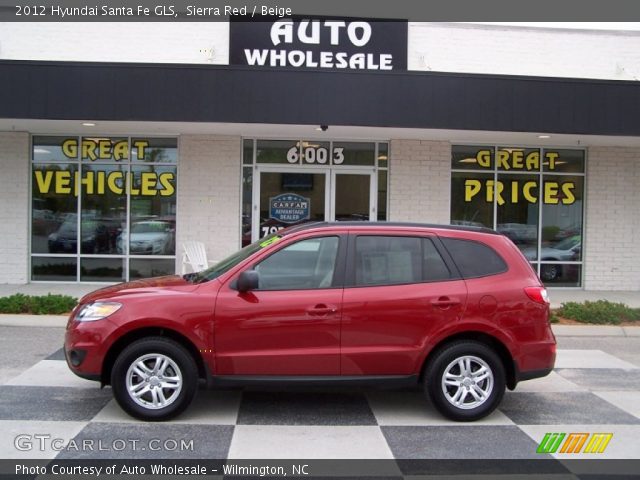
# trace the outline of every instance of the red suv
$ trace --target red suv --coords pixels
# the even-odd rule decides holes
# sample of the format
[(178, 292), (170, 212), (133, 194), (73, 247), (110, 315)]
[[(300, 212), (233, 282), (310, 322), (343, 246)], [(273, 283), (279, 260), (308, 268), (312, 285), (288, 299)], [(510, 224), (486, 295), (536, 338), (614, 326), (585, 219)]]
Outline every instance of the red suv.
[(209, 269), (198, 273), (136, 281), (104, 288), (85, 296), (71, 314), (66, 330), (65, 349), (68, 365), (75, 374), (111, 385), (119, 405), (132, 416), (148, 420), (164, 420), (179, 414), (191, 403), (201, 379), (214, 386), (286, 383), (393, 385), (422, 385), (428, 398), (442, 414), (457, 421), (472, 421), (486, 416), (499, 405), (506, 387), (513, 389), (519, 381), (547, 375), (554, 367), (556, 344), (549, 322), (549, 304), (546, 291), (524, 256), (506, 236), (481, 228), (409, 224), (348, 222), (308, 224), (285, 229), (248, 246)]

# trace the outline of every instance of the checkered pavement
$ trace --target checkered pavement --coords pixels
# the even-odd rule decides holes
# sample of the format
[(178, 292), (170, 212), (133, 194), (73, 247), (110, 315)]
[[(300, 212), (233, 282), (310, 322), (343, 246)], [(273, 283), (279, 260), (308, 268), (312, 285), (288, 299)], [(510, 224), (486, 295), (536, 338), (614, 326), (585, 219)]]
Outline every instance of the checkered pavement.
[[(600, 350), (558, 350), (557, 368), (548, 377), (521, 383), (514, 392), (507, 392), (500, 408), (487, 418), (474, 423), (462, 424), (448, 421), (435, 412), (420, 392), (411, 390), (301, 389), (282, 391), (253, 389), (235, 390), (200, 390), (194, 403), (183, 415), (173, 421), (162, 423), (144, 423), (127, 416), (114, 401), (109, 388), (100, 390), (97, 383), (78, 378), (68, 371), (61, 349), (0, 386), (0, 458), (19, 459), (105, 458), (254, 459), (529, 459), (540, 458), (535, 449), (546, 432), (609, 432), (615, 434), (602, 458), (640, 459), (640, 368)], [(43, 445), (25, 452), (15, 447), (16, 435), (46, 435)], [(59, 439), (77, 446), (93, 444), (93, 448), (53, 448), (49, 439)], [(173, 448), (183, 438), (190, 449)], [(151, 440), (156, 440), (156, 450), (148, 448)]]

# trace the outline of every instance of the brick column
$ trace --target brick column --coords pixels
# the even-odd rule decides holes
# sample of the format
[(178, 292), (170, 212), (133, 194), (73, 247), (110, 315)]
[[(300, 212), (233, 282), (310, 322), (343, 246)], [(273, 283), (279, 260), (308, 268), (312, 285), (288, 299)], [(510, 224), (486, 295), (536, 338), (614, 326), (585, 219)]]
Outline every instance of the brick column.
[(0, 132), (0, 234), (0, 283), (22, 284), (28, 282), (29, 278), (28, 268), (29, 262), (29, 227), (28, 223), (30, 206), (29, 197), (30, 166), (29, 137), (28, 133)]
[(450, 220), (450, 189), (451, 175), (450, 171), (451, 151), (451, 146), (448, 142), (438, 141), (412, 140), (392, 140), (390, 147), (389, 221), (406, 221), (447, 224)]

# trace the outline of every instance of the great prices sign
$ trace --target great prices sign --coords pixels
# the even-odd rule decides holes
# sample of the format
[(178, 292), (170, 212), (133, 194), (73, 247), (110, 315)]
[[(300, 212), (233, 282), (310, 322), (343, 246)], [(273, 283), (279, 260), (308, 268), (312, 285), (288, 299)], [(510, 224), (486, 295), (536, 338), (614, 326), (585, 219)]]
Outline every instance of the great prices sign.
[[(495, 202), (499, 205), (525, 203), (537, 204), (539, 200), (546, 205), (570, 205), (576, 202), (576, 185), (572, 178), (566, 178), (557, 175), (540, 183), (539, 175), (535, 180), (529, 179), (525, 180), (520, 176), (510, 176), (512, 180), (504, 181), (505, 176), (499, 176), (499, 180), (490, 179), (482, 180), (471, 178), (464, 180), (464, 202), (471, 202), (478, 198), (490, 203)], [(542, 154), (537, 150), (527, 153), (522, 149), (503, 149), (496, 152), (495, 160), (499, 173), (523, 172), (528, 173), (539, 173), (542, 165), (546, 174), (555, 174), (557, 166), (563, 163), (558, 152), (547, 150)], [(493, 170), (493, 151), (488, 150), (478, 150), (474, 159), (466, 159), (472, 161), (480, 169)], [(541, 187), (542, 191), (538, 193)]]
[(272, 22), (262, 21), (243, 21), (231, 20), (230, 25), (230, 64), (278, 68), (306, 68), (332, 70), (363, 70), (372, 71), (407, 70), (407, 21), (376, 21), (356, 19), (337, 19), (299, 18), (281, 18)]

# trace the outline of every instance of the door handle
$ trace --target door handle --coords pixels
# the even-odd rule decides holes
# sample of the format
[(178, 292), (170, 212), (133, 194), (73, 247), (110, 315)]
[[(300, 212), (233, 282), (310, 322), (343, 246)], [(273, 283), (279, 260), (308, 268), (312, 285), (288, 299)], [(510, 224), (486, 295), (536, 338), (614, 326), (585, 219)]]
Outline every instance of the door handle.
[(330, 306), (323, 304), (319, 304), (307, 309), (306, 311), (309, 315), (316, 316), (323, 316), (335, 313), (338, 309), (334, 306)]
[(460, 300), (456, 298), (450, 298), (446, 296), (442, 296), (437, 299), (430, 301), (432, 305), (440, 308), (445, 309), (449, 308), (453, 306), (457, 306), (461, 304)]

